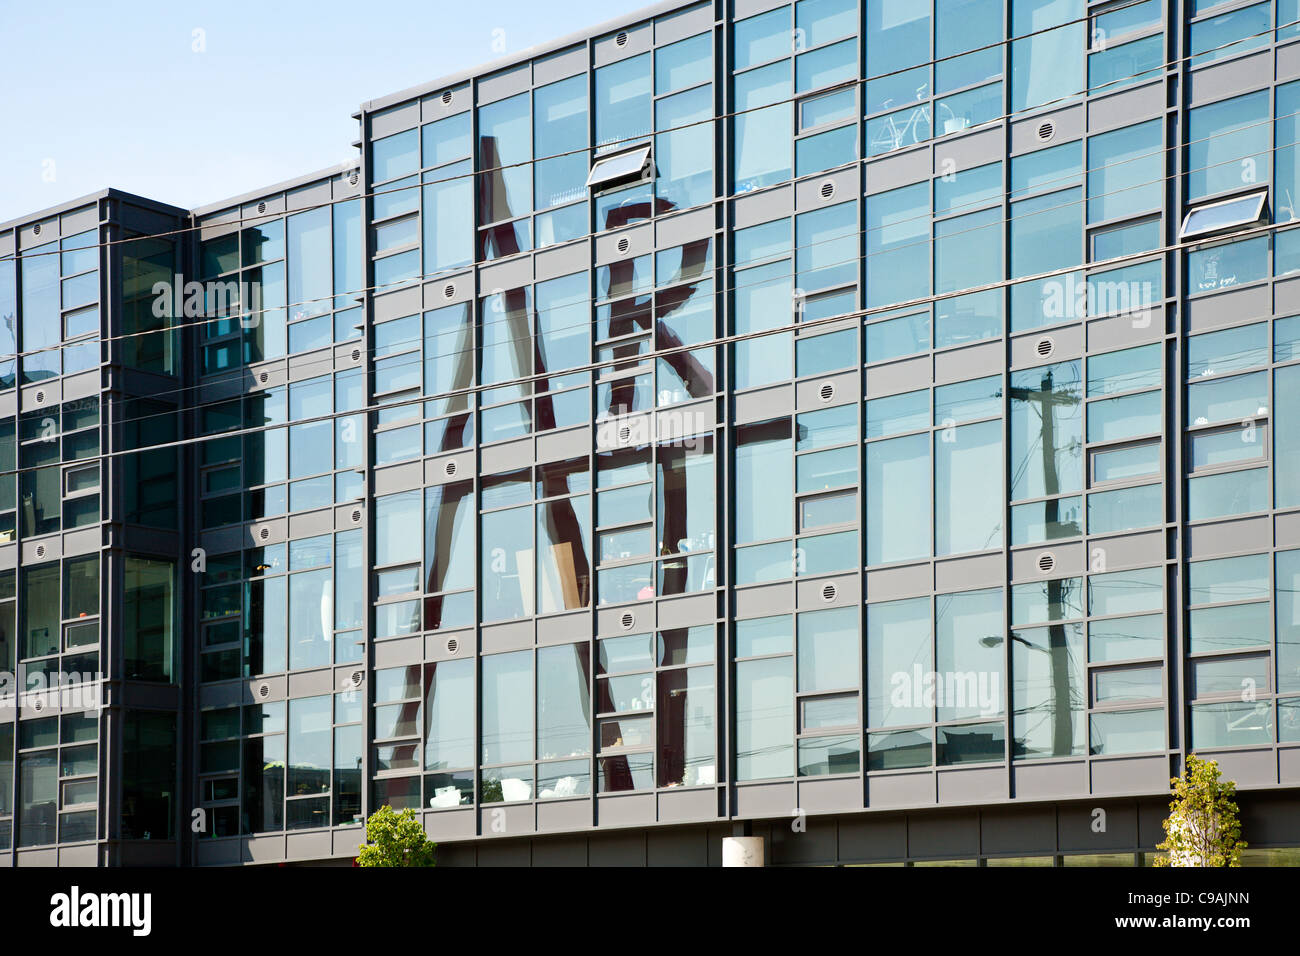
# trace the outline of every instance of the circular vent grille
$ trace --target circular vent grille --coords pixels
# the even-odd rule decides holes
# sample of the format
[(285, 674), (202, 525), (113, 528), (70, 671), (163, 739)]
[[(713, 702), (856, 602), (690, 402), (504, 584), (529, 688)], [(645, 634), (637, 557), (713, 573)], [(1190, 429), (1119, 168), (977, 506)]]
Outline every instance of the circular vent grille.
[(355, 508), (351, 513), (351, 519), (353, 523), (360, 523), (363, 516), (363, 511), (359, 508)]
[(621, 626), (625, 629), (631, 629), (635, 622), (635, 618), (633, 614), (628, 611), (621, 616)]
[(1037, 559), (1037, 567), (1041, 573), (1049, 573), (1055, 568), (1055, 558), (1053, 554), (1049, 552), (1043, 552)]
[(269, 539), (270, 535), (270, 529), (264, 526), (258, 529), (257, 534), (259, 539), (264, 541)]
[(355, 171), (350, 172), (348, 176), (348, 181), (350, 185), (354, 186), (358, 184), (359, 180), (359, 172)]
[(837, 595), (837, 588), (835, 584), (829, 583), (824, 586), (821, 593), (823, 600), (829, 602), (834, 600)]
[(826, 402), (831, 400), (834, 396), (835, 392), (835, 388), (834, 384), (830, 382), (826, 382), (821, 385), (819, 391), (819, 396), (822, 401)]
[(353, 362), (361, 360), (362, 353), (360, 348), (354, 348), (351, 352), (351, 358)]
[(630, 427), (626, 426), (621, 426), (618, 433), (619, 443), (626, 443), (630, 438)]
[(364, 683), (365, 672), (362, 670), (354, 670), (349, 677), (349, 681), (354, 688), (360, 687)]
[(630, 249), (630, 240), (626, 237), (620, 237), (616, 244), (617, 251), (621, 254), (626, 254)]
[(38, 223), (33, 226), (33, 235), (41, 236), (42, 230), (42, 225)]
[(1043, 122), (1038, 127), (1036, 133), (1039, 140), (1044, 142), (1049, 141), (1053, 138), (1055, 131), (1054, 126), (1052, 122)]
[(1054, 350), (1054, 339), (1045, 336), (1036, 341), (1035, 348), (1036, 353), (1041, 357), (1046, 357), (1051, 355)]
[(453, 283), (449, 283), (444, 286), (443, 292), (444, 298), (451, 299), (456, 294), (456, 288)]
[(258, 379), (259, 383), (266, 384), (269, 380), (269, 372), (263, 371), (258, 374)]
[(38, 544), (35, 549), (35, 554), (37, 558), (42, 558), (46, 556), (47, 550), (46, 546), (43, 544)]
[(823, 199), (829, 199), (834, 196), (836, 189), (834, 182), (828, 180), (821, 185), (820, 190), (820, 194)]
[(451, 477), (455, 475), (459, 469), (456, 461), (452, 460), (446, 462), (444, 465), (444, 472), (446, 476)]
[(258, 685), (256, 692), (258, 698), (264, 700), (270, 696), (271, 689), (268, 683), (264, 682)]
[(264, 214), (267, 210), (267, 206), (264, 201), (260, 201), (257, 206), (257, 212), (260, 214)]
[(34, 399), (37, 404), (43, 404), (46, 400), (46, 394), (44, 390), (38, 390), (35, 394)]
[(627, 43), (629, 38), (627, 32), (619, 32), (615, 38), (615, 42), (618, 47), (624, 47)]
[(43, 710), (45, 705), (43, 699), (38, 698), (32, 701), (32, 706), (34, 711), (39, 712)]
[(452, 91), (448, 90), (441, 93), (441, 100), (446, 105), (450, 105), (453, 100), (453, 95)]
[(446, 649), (448, 653), (453, 654), (457, 652), (459, 645), (457, 638), (451, 638), (446, 641)]

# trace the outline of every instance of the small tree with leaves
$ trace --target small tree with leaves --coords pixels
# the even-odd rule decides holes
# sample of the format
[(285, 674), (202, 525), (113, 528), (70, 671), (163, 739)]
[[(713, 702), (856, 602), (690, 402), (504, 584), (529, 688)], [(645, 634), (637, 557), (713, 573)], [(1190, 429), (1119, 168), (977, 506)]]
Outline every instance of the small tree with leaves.
[(366, 842), (359, 847), (358, 865), (362, 867), (419, 867), (434, 866), (436, 845), (429, 841), (422, 825), (413, 810), (406, 809), (398, 813), (389, 805), (383, 805), (371, 815), (366, 824)]
[(1167, 838), (1156, 847), (1169, 855), (1155, 859), (1155, 866), (1188, 867), (1239, 867), (1241, 852), (1248, 845), (1239, 839), (1241, 833), (1233, 781), (1220, 781), (1220, 772), (1216, 761), (1203, 759), (1189, 753), (1182, 778), (1172, 778), (1173, 792), (1169, 816), (1163, 823)]

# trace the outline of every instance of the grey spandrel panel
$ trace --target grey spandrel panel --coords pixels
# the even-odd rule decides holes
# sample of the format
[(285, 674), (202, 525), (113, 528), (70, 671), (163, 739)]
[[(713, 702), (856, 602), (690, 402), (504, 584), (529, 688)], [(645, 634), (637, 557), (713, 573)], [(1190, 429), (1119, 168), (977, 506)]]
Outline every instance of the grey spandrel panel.
[(26, 386), (20, 390), (21, 402), (21, 408), (23, 412), (36, 411), (47, 408), (57, 408), (58, 403), (62, 401), (62, 379), (55, 378), (43, 381), (38, 384)]
[(1252, 55), (1219, 63), (1192, 71), (1188, 84), (1190, 108), (1270, 85), (1273, 77), (1274, 57), (1271, 49), (1265, 49)]
[(535, 625), (531, 619), (481, 627), (480, 635), (482, 654), (519, 649), (533, 646), (535, 642)]
[[(859, 579), (856, 573), (818, 578), (814, 580), (800, 580), (796, 582), (796, 607), (800, 610), (813, 610), (824, 608), (851, 606), (859, 603)], [(825, 594), (828, 587), (834, 589), (834, 596), (828, 600)]]
[(734, 786), (734, 815), (743, 818), (788, 817), (796, 796), (794, 782), (776, 782), (772, 783), (738, 784)]
[(711, 29), (714, 21), (714, 6), (712, 2), (705, 2), (692, 7), (687, 7), (681, 11), (658, 17), (654, 24), (654, 41), (657, 46), (666, 45)]
[(1206, 296), (1200, 296), (1190, 299), (1185, 306), (1185, 329), (1190, 333), (1237, 324), (1243, 316), (1263, 316), (1269, 314), (1271, 305), (1270, 289), (1267, 283)]
[(34, 223), (30, 223), (20, 228), (18, 232), (19, 236), (18, 242), (19, 250), (24, 251), (59, 238), (59, 225), (57, 217), (51, 217)]
[(942, 384), (970, 379), (1000, 373), (1005, 364), (1004, 347), (1000, 339), (978, 345), (934, 354), (934, 384)]
[(414, 286), (400, 290), (373, 297), (370, 319), (376, 323), (389, 319), (410, 315), (421, 311), (422, 299), (420, 287)]
[(890, 568), (868, 569), (866, 576), (867, 598), (873, 602), (928, 595), (932, 591), (933, 571), (929, 561), (923, 563), (899, 566)]
[[(595, 240), (595, 265), (601, 265), (624, 260), (647, 254), (654, 250), (654, 239), (653, 224), (648, 223), (638, 226), (622, 229), (616, 233), (598, 236)], [(627, 244), (624, 250), (619, 248), (625, 239)], [(603, 295), (603, 290), (597, 289), (597, 295)]]
[(1206, 523), (1189, 526), (1185, 533), (1185, 550), (1189, 558), (1267, 550), (1271, 545), (1272, 523), (1268, 515), (1250, 518)]
[(1005, 132), (996, 128), (964, 136), (944, 138), (935, 144), (933, 175), (944, 175), (954, 171), (958, 173), (1001, 160), (1005, 154)]
[(1279, 84), (1300, 78), (1300, 44), (1289, 43), (1276, 48), (1276, 79)]
[(585, 72), (588, 67), (588, 49), (586, 44), (581, 44), (540, 59), (533, 61), (533, 82), (535, 86), (543, 86)]
[[(592, 44), (592, 58), (594, 67), (602, 67), (647, 52), (653, 45), (653, 28), (649, 21), (595, 39)], [(621, 45), (618, 41), (621, 36), (624, 41)]]
[(1008, 793), (1007, 769), (1002, 765), (984, 767), (940, 770), (937, 773), (938, 802), (942, 804), (991, 802), (1007, 799)]
[(375, 669), (403, 666), (418, 663), (423, 659), (423, 643), (419, 637), (408, 637), (394, 640), (377, 641), (374, 645), (374, 665)]
[(243, 704), (250, 704), (280, 701), (288, 698), (288, 679), (285, 674), (243, 681)]
[(1163, 307), (1158, 307), (1150, 313), (1148, 318), (1144, 316), (1137, 321), (1131, 316), (1118, 315), (1090, 321), (1086, 325), (1085, 335), (1089, 353), (1112, 351), (1160, 340), (1164, 334)]
[(268, 221), (267, 217), (285, 212), (285, 199), (283, 194), (276, 194), (260, 200), (244, 204), (240, 209), (241, 218), (245, 220), (251, 220), (255, 223)]
[(716, 214), (713, 208), (703, 208), (679, 215), (657, 220), (654, 225), (656, 233), (656, 240), (658, 248), (671, 248), (693, 240), (707, 238), (714, 235)]
[(970, 588), (995, 586), (1003, 583), (1005, 575), (1003, 555), (1001, 553), (935, 561), (935, 582), (936, 590), (943, 592), (962, 590)]
[(413, 128), (421, 122), (421, 109), (418, 101), (413, 101), (403, 105), (370, 114), (370, 140), (376, 140)]
[(1088, 557), (1087, 551), (1082, 542), (1046, 543), (1010, 552), (1011, 580), (1018, 582), (1041, 582), (1047, 578), (1039, 569), (1039, 558), (1045, 554), (1050, 554), (1054, 561), (1052, 577), (1073, 574), (1081, 574), (1087, 569)]
[(951, 858), (967, 856), (972, 857), (979, 853), (979, 824), (977, 815), (968, 813), (909, 814), (908, 821), (908, 854), (914, 858)]
[(1273, 306), (1274, 314), (1279, 316), (1300, 312), (1300, 277), (1295, 277), (1288, 279), (1277, 279), (1273, 284)]
[(733, 589), (732, 594), (733, 619), (738, 620), (791, 612), (795, 607), (794, 586), (792, 582), (780, 582), (775, 584)]
[[(1037, 367), (1077, 358), (1083, 353), (1083, 344), (1084, 332), (1082, 324), (1076, 324), (1018, 337), (1011, 340), (1011, 368), (1016, 369)], [(1039, 354), (1039, 347), (1045, 338), (1051, 342), (1051, 349), (1046, 356)]]
[(472, 107), (469, 83), (458, 83), (450, 86), (432, 95), (424, 97), (420, 102), (421, 116), (421, 123), (426, 123), (467, 111)]
[(530, 436), (525, 438), (480, 448), (480, 474), (494, 474), (510, 470), (534, 459), (534, 438)]
[(1133, 88), (1091, 99), (1088, 104), (1088, 131), (1090, 135), (1130, 125), (1138, 118), (1164, 116), (1166, 96), (1164, 80), (1159, 80)]
[(72, 236), (85, 231), (96, 228), (99, 223), (100, 217), (98, 206), (96, 205), (69, 212), (63, 213), (60, 217), (60, 235), (65, 236)]
[(740, 394), (734, 396), (734, 421), (738, 424), (759, 421), (791, 414), (794, 409), (794, 388), (790, 385), (779, 385)]
[(659, 600), (656, 609), (657, 625), (659, 629), (672, 629), (712, 623), (716, 617), (716, 601), (712, 592)]
[(1055, 807), (1033, 808), (1018, 808), (1006, 807), (985, 810), (980, 813), (980, 848), (982, 853), (1003, 855), (1041, 851), (1045, 847), (1055, 847), (1057, 824)]
[(867, 163), (865, 171), (865, 192), (868, 196), (909, 185), (927, 181), (931, 178), (932, 160), (929, 147), (913, 150), (897, 155), (890, 154)]
[(794, 204), (794, 191), (791, 185), (783, 185), (756, 194), (735, 199), (732, 203), (732, 224), (734, 228), (739, 229), (785, 217), (793, 214)]
[(932, 359), (928, 354), (916, 358), (912, 358), (870, 367), (866, 373), (866, 398), (873, 398), (905, 392), (928, 386), (933, 380)]
[[(478, 810), (480, 835), (486, 837), (502, 833), (509, 834), (513, 837), (535, 832), (536, 823), (533, 803), (529, 804), (483, 807)], [(498, 840), (484, 840), (477, 846), (479, 866), (528, 866), (530, 858), (530, 845), (525, 841), (512, 840), (508, 841)]]
[(528, 62), (479, 79), (475, 83), (477, 104), (483, 105), (501, 100), (529, 89), (531, 84), (531, 68)]
[(293, 513), (288, 516), (291, 537), (295, 538), (313, 536), (327, 533), (335, 529), (334, 513), (332, 508), (328, 508), (306, 513)]
[(442, 277), (423, 286), (423, 309), (429, 310), (473, 300), (475, 275), (471, 272)]
[(501, 263), (480, 267), (479, 272), (479, 286), (481, 290), (512, 289), (534, 281), (532, 255), (523, 255)]
[(1260, 750), (1240, 751), (1214, 751), (1213, 758), (1218, 762), (1223, 778), (1233, 780), (1239, 788), (1276, 786), (1279, 782), (1277, 760), (1273, 750), (1269, 748)]
[[(1062, 852), (1091, 852), (1133, 848), (1139, 844), (1137, 808), (1129, 801), (1107, 801), (1103, 800), (1079, 804), (1064, 804), (1057, 807), (1057, 845)], [(1104, 811), (1105, 829), (1097, 829), (1095, 810)]]
[(1088, 795), (1088, 769), (1085, 761), (1062, 762), (1064, 763), (1040, 764), (1029, 762), (1013, 763), (1012, 774), (1012, 797), (1018, 800), (1050, 799), (1075, 796), (1083, 797)]
[(374, 497), (386, 495), (418, 488), (423, 484), (423, 468), (420, 462), (409, 462), (374, 470)]
[(327, 180), (319, 183), (293, 190), (286, 194), (285, 200), (286, 210), (291, 211), (321, 206), (329, 203), (332, 197), (330, 184)]
[[(796, 407), (801, 411), (811, 411), (853, 404), (859, 399), (858, 388), (860, 373), (855, 371), (834, 375), (820, 376), (796, 383)], [(828, 385), (832, 388), (832, 396), (828, 401), (822, 398), (823, 389)]]
[[(719, 794), (716, 787), (695, 788), (660, 791), (657, 795), (658, 823), (680, 823), (708, 821), (718, 818)], [(673, 833), (683, 836), (683, 831), (666, 830), (652, 831), (647, 835), (652, 848), (656, 840), (670, 840)], [(701, 844), (698, 850), (702, 857), (707, 852)], [(696, 842), (700, 839), (697, 835)]]
[(1165, 755), (1090, 761), (1091, 792), (1095, 795), (1153, 794), (1167, 791), (1171, 770), (1170, 761)]
[(592, 268), (592, 248), (590, 242), (584, 239), (560, 247), (537, 252), (534, 256), (534, 272), (537, 282), (553, 278), (569, 275)]
[(462, 481), (473, 475), (474, 459), (472, 450), (433, 458), (425, 461), (425, 472), (424, 485), (440, 485), (455, 481)]
[(15, 249), (15, 240), (13, 231), (0, 235), (0, 257), (6, 257), (14, 255)]
[[(598, 825), (605, 827), (631, 827), (648, 825), (655, 822), (656, 806), (655, 795), (651, 793), (634, 793), (630, 794), (606, 794), (596, 798), (596, 812)], [(628, 857), (622, 857), (622, 865), (627, 865)], [(638, 834), (636, 839), (643, 841), (645, 836)], [(634, 848), (628, 847), (634, 852)]]
[(1291, 512), (1293, 513), (1276, 515), (1274, 519), (1274, 539), (1278, 550), (1300, 548), (1300, 512)]
[[(1083, 105), (1077, 104), (1065, 108), (1034, 114), (1022, 120), (1012, 122), (1010, 132), (1010, 155), (1021, 155), (1080, 139), (1084, 132), (1085, 120)], [(1044, 124), (1051, 124), (1053, 134), (1047, 139), (1041, 138), (1040, 131)]]
[[(795, 184), (795, 209), (801, 212), (822, 208), (834, 202), (839, 202), (858, 194), (861, 174), (860, 168), (856, 165), (832, 173), (820, 174), (803, 180)], [(827, 183), (831, 184), (832, 194), (829, 198), (822, 194)]]

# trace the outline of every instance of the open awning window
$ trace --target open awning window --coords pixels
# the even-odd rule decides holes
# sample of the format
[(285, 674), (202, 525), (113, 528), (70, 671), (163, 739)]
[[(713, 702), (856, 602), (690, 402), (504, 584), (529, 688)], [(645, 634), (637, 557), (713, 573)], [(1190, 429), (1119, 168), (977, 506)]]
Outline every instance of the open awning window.
[(650, 148), (647, 144), (619, 154), (598, 159), (592, 167), (586, 185), (590, 188), (599, 189), (640, 176), (649, 162)]
[(1201, 205), (1189, 210), (1182, 224), (1179, 235), (1179, 240), (1195, 239), (1215, 235), (1264, 221), (1266, 214), (1267, 190)]

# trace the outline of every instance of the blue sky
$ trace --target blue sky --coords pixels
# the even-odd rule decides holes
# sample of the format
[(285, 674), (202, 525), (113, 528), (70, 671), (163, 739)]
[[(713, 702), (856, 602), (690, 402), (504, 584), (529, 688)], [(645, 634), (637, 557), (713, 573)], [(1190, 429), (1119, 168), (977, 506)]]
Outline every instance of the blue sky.
[(0, 223), (109, 186), (188, 208), (220, 200), (351, 159), (358, 128), (351, 115), (362, 102), (542, 44), (649, 5), (647, 0), (480, 0), (471, 3), (442, 0), (365, 0), (361, 3), (332, 0), (232, 0), (192, 2), (137, 0), (122, 4), (93, 0), (0, 0), (0, 60), (11, 83), (0, 107)]

